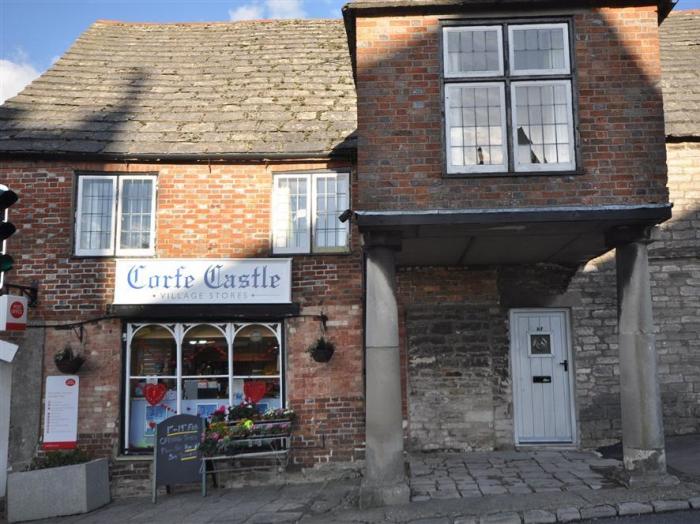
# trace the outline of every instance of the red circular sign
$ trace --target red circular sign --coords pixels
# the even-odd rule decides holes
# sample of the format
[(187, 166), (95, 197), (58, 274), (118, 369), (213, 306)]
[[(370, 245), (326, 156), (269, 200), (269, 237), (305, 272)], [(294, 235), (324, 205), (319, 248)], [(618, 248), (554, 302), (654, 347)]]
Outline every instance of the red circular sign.
[(67, 386), (71, 386), (75, 385), (76, 381), (75, 380), (71, 378), (66, 380), (65, 383)]
[(24, 308), (23, 303), (19, 301), (16, 301), (11, 303), (10, 308), (10, 313), (13, 317), (18, 319), (22, 317), (24, 313)]

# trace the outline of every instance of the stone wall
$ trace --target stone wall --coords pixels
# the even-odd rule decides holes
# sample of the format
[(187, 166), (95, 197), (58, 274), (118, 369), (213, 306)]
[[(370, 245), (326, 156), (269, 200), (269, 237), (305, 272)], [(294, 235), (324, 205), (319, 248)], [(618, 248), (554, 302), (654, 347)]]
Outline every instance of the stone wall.
[(444, 449), (467, 450), (485, 450), (512, 445), (512, 409), (508, 358), (507, 311), (499, 307), (496, 270), (469, 270), (462, 268), (402, 268), (398, 274), (402, 343), (405, 362), (405, 382), (407, 405), (407, 435), (409, 448), (423, 450)]
[[(667, 152), (671, 200), (674, 204), (672, 219), (660, 227), (659, 240), (650, 246), (650, 268), (656, 330), (656, 344), (659, 362), (658, 370), (663, 404), (665, 430), (667, 434), (700, 433), (700, 146), (697, 142), (668, 143)], [(614, 251), (591, 262), (575, 276), (568, 291), (581, 295), (580, 305), (573, 308), (574, 345), (576, 365), (577, 396), (582, 443), (588, 447), (619, 441), (621, 437), (619, 391), (619, 379)]]

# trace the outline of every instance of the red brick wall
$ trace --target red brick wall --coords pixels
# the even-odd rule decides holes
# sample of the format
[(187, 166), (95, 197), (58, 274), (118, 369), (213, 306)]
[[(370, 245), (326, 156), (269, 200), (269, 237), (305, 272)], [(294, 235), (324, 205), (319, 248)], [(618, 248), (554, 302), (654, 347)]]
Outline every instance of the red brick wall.
[(656, 8), (598, 9), (573, 15), (583, 174), (576, 176), (536, 176), (443, 178), (440, 30), (438, 16), (361, 17), (357, 19), (358, 156), (360, 208), (376, 210), (392, 209), (451, 208), (623, 204), (667, 201), (662, 102), (658, 87), (660, 75)]
[[(0, 170), (0, 180), (14, 189), (21, 198), (12, 209), (13, 221), (19, 229), (9, 242), (9, 252), (16, 256), (16, 268), (7, 278), (11, 284), (39, 283), (39, 306), (30, 310), (30, 322), (37, 324), (89, 321), (105, 314), (113, 296), (115, 258), (80, 258), (72, 255), (73, 212), (72, 207), (76, 171), (158, 172), (157, 224), (156, 245), (157, 257), (208, 258), (270, 256), (270, 212), (273, 172), (344, 166), (321, 163), (222, 165), (140, 165), (81, 163), (4, 162)], [(296, 463), (308, 464), (353, 458), (364, 441), (364, 417), (362, 371), (362, 262), (358, 233), (353, 230), (351, 255), (298, 256), (293, 259), (293, 301), (301, 305), (301, 316), (286, 321), (287, 387), (289, 403), (300, 412)], [(85, 323), (82, 344), (74, 330), (46, 329), (44, 364), (44, 374), (57, 374), (52, 355), (67, 344), (87, 354), (87, 362), (79, 374), (81, 378), (79, 417), (80, 443), (99, 454), (108, 455), (118, 451), (122, 370), (122, 321), (115, 319)], [(336, 354), (329, 364), (316, 364), (304, 350), (321, 334), (317, 316), (322, 312), (329, 317), (326, 335), (337, 344)]]

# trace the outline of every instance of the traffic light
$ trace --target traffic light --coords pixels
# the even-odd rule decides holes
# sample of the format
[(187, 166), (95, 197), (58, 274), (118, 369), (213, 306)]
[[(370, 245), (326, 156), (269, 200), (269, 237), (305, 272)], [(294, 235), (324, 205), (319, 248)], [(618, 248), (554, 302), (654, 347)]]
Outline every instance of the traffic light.
[(9, 213), (8, 208), (14, 204), (18, 199), (17, 194), (6, 186), (0, 184), (0, 217), (3, 221), (0, 221), (0, 240), (1, 244), (0, 257), (0, 288), (2, 288), (4, 281), (4, 272), (11, 270), (13, 266), (14, 261), (12, 257), (6, 253), (6, 239), (15, 233), (16, 229), (14, 225), (9, 222)]

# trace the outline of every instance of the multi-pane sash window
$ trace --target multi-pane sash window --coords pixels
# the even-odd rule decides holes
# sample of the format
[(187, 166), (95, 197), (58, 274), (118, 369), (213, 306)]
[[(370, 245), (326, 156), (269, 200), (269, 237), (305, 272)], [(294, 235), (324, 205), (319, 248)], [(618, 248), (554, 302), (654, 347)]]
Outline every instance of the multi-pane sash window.
[(348, 247), (348, 224), (340, 222), (338, 216), (349, 207), (349, 174), (330, 172), (311, 174), (283, 174), (274, 176), (273, 205), (273, 253), (345, 252)]
[(76, 255), (95, 256), (126, 255), (149, 255), (154, 253), (156, 177), (151, 175), (80, 175), (78, 179), (78, 186), (75, 241), (76, 247)]
[(568, 23), (519, 24), (503, 23), (494, 25), (450, 26), (443, 28), (443, 58), (445, 85), (446, 165), (448, 174), (548, 171), (568, 171), (576, 169), (571, 66)]

